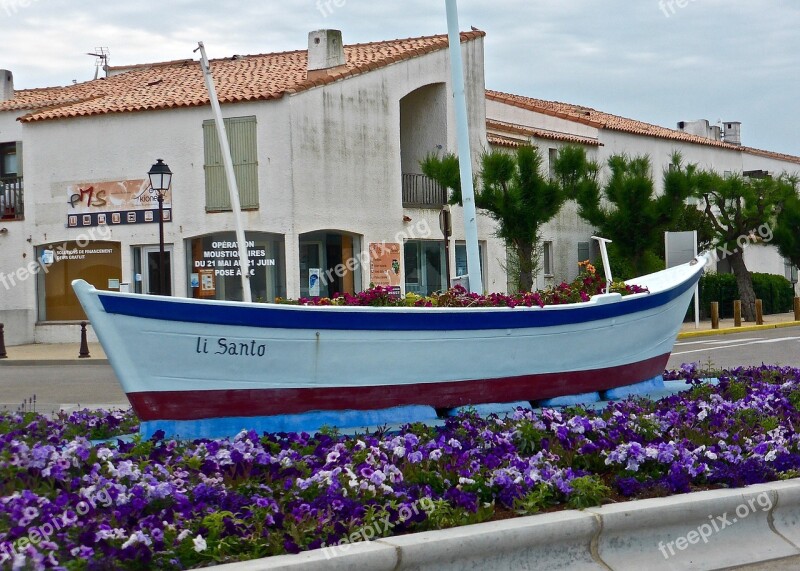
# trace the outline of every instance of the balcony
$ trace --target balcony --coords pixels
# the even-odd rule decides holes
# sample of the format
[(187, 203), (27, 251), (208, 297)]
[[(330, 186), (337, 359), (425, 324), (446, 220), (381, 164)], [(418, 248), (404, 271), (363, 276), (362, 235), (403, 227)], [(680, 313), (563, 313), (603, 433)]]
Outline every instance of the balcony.
[(402, 197), (403, 207), (412, 208), (419, 208), (440, 209), (447, 201), (447, 191), (435, 181), (422, 174), (416, 174), (402, 173)]
[(24, 219), (24, 206), (23, 177), (4, 177), (0, 179), (0, 219), (5, 220), (20, 220)]

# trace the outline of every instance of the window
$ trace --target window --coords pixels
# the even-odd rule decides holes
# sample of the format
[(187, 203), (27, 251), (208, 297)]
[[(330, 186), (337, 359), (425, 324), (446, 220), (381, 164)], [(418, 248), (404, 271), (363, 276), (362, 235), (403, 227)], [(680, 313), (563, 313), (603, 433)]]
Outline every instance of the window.
[(555, 178), (556, 175), (555, 170), (555, 166), (558, 156), (558, 149), (554, 148), (549, 148), (548, 153), (549, 167), (549, 176), (551, 180)]
[(578, 242), (578, 261), (580, 262), (587, 261), (591, 262), (591, 242)]
[[(466, 244), (462, 242), (455, 245), (455, 276), (467, 275), (467, 259)], [(481, 265), (482, 284), (486, 284), (486, 264), (484, 254), (484, 244), (479, 242), (479, 257)]]
[[(235, 175), (242, 209), (255, 209), (259, 208), (256, 116), (223, 119), (230, 147)], [(231, 205), (223, 158), (214, 121), (208, 120), (203, 123), (205, 162), (206, 202), (206, 210), (210, 212), (231, 210)]]
[(553, 256), (553, 241), (545, 241), (543, 245), (543, 270), (545, 277), (551, 277), (554, 275)]
[(21, 176), (21, 171), (19, 167), (19, 160), (17, 148), (21, 143), (12, 142), (10, 143), (0, 143), (0, 178), (9, 178)]
[[(224, 300), (241, 301), (243, 296), (238, 254), (238, 244), (235, 232), (221, 232), (187, 240), (188, 289), (190, 297)], [(276, 297), (284, 297), (286, 293), (285, 278), (284, 235), (247, 231), (246, 236), (248, 255), (250, 259), (250, 278), (251, 296), (254, 301), (273, 302)]]
[(445, 255), (443, 241), (432, 241), (410, 240), (404, 243), (404, 259), (406, 292), (422, 295), (429, 295), (434, 292), (444, 290), (446, 286), (445, 267)]

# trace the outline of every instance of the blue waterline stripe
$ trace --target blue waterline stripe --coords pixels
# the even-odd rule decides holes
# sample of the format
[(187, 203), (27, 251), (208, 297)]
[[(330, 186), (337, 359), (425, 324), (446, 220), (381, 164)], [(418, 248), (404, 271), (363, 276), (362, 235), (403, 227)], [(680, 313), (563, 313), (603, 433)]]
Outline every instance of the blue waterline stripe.
[(524, 311), (503, 308), (496, 311), (420, 311), (414, 312), (392, 311), (374, 312), (318, 309), (314, 308), (293, 309), (289, 306), (283, 307), (250, 305), (242, 306), (201, 301), (121, 296), (97, 292), (106, 313), (166, 321), (268, 328), (324, 330), (391, 331), (438, 331), (511, 329), (552, 327), (620, 317), (666, 305), (694, 286), (699, 277), (699, 273), (670, 290), (607, 304), (580, 306), (566, 310), (544, 310)]

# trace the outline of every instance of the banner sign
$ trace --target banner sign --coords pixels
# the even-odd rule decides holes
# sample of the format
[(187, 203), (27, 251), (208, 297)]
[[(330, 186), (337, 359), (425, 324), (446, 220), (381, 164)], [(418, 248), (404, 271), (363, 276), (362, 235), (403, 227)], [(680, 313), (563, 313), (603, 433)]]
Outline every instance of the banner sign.
[[(151, 223), (159, 223), (158, 203), (156, 194), (150, 191), (149, 180), (131, 180), (127, 181), (84, 183), (67, 186), (67, 227), (75, 228)], [(171, 191), (167, 191), (164, 196), (164, 222), (172, 222)]]

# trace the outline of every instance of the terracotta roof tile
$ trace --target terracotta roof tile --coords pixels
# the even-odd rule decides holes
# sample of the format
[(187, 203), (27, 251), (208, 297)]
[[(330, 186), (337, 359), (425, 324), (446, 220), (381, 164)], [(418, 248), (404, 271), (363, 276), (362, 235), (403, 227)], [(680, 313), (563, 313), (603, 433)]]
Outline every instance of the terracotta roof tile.
[[(105, 78), (69, 86), (16, 91), (12, 100), (0, 102), (0, 111), (31, 110), (21, 121), (27, 122), (114, 113), (207, 105), (209, 101), (199, 63), (196, 59), (110, 68), (112, 72), (124, 70), (125, 72)], [(211, 64), (220, 103), (275, 99), (386, 66), (392, 63), (448, 48), (447, 34), (344, 46), (348, 64), (341, 72), (313, 79), (307, 79), (307, 54), (305, 50), (212, 60)], [(461, 41), (466, 42), (486, 36), (482, 31), (461, 32)]]
[(577, 105), (538, 99), (489, 90), (485, 93), (488, 99), (536, 112), (569, 120), (598, 128), (624, 132), (634, 134), (722, 148), (734, 151), (743, 152), (774, 159), (800, 164), (800, 157), (742, 146), (735, 145), (643, 122), (606, 113), (587, 107)]
[(542, 139), (559, 141), (592, 146), (599, 146), (603, 145), (597, 139), (541, 129), (490, 119), (487, 119), (487, 130), (499, 132), (497, 133), (491, 133), (507, 139), (509, 134)]

